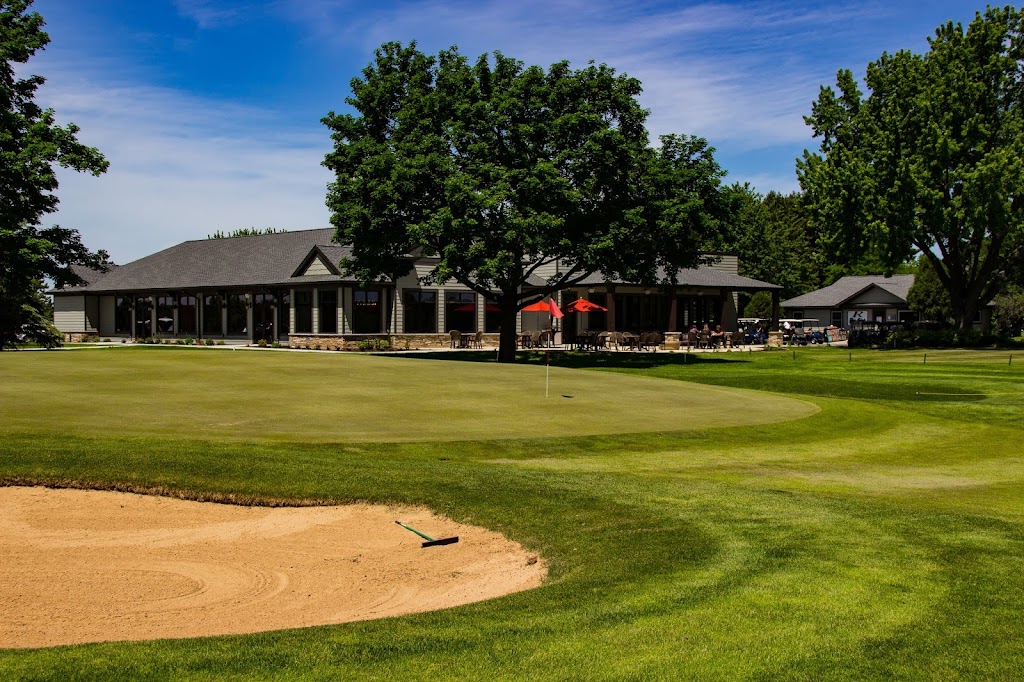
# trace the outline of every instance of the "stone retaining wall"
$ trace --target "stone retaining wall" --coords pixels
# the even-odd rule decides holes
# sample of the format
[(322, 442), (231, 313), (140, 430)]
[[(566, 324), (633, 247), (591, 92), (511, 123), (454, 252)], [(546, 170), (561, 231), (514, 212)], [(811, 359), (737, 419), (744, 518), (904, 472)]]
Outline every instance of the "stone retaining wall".
[[(379, 334), (344, 335), (290, 334), (288, 344), (290, 348), (322, 350), (336, 350), (355, 351), (359, 350), (359, 343), (366, 341), (389, 341), (391, 350), (410, 350), (440, 348), (449, 348), (451, 344), (450, 336), (446, 334), (397, 334), (393, 335)], [(482, 341), (484, 346), (493, 348), (498, 345), (499, 338), (498, 334), (484, 334)]]

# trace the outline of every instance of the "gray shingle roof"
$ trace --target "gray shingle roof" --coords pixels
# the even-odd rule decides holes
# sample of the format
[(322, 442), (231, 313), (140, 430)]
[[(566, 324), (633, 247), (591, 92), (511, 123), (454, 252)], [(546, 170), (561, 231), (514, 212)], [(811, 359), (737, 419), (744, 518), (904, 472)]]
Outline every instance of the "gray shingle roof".
[(89, 292), (193, 289), (197, 288), (272, 285), (286, 285), (291, 283), (339, 280), (335, 275), (292, 277), (296, 267), (315, 246), (321, 246), (324, 253), (340, 258), (348, 253), (348, 249), (330, 243), (335, 230), (329, 228), (262, 235), (188, 241), (124, 265), (106, 274), (88, 287)]
[[(335, 230), (329, 228), (270, 234), (188, 241), (116, 268), (107, 273), (88, 279), (89, 285), (74, 290), (101, 293), (124, 291), (153, 291), (254, 286), (284, 286), (322, 282), (339, 282), (339, 275), (299, 275), (300, 267), (315, 249), (335, 266), (344, 258), (351, 255), (351, 249), (331, 242)], [(711, 267), (678, 270), (677, 281), (683, 286), (753, 290), (774, 290), (780, 286), (744, 277)], [(602, 273), (596, 272), (587, 277), (581, 285), (600, 285), (606, 282)], [(547, 282), (534, 275), (530, 279), (529, 285), (542, 286)], [(658, 278), (665, 279), (665, 271), (659, 271)]]
[[(701, 266), (694, 269), (680, 269), (677, 273), (677, 282), (679, 286), (718, 288), (724, 288), (738, 290), (780, 290), (781, 286), (742, 276), (708, 266)], [(584, 285), (599, 285), (607, 283), (616, 284), (628, 284), (622, 280), (606, 280), (602, 273), (597, 272), (590, 275), (579, 284)], [(668, 277), (665, 269), (659, 269), (657, 275), (658, 281), (663, 281)]]
[(909, 291), (914, 281), (914, 275), (894, 275), (888, 278), (881, 275), (851, 276), (843, 277), (831, 285), (782, 302), (782, 306), (788, 308), (836, 308), (872, 287), (876, 286), (906, 301)]

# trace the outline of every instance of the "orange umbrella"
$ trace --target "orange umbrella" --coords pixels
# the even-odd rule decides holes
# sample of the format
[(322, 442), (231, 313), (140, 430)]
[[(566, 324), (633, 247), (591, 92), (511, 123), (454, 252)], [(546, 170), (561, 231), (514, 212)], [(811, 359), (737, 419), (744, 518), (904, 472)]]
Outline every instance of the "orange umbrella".
[(564, 316), (561, 310), (553, 299), (549, 299), (548, 301), (541, 300), (522, 308), (522, 312), (546, 312), (557, 319)]
[(597, 310), (600, 311), (607, 311), (607, 308), (604, 307), (585, 299), (580, 298), (568, 304), (565, 311), (574, 312), (589, 312)]
[(524, 312), (545, 312), (550, 313), (551, 311), (548, 301), (540, 300), (521, 309)]

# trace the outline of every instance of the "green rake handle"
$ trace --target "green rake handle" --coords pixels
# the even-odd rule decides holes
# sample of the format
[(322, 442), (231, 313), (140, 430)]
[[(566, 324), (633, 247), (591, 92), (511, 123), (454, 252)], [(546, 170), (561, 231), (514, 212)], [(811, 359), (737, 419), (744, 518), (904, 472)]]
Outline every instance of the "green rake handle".
[(435, 539), (401, 522), (396, 520), (395, 523), (408, 530), (414, 533), (428, 541), (432, 542), (436, 540)]
[(433, 546), (437, 546), (453, 544), (459, 542), (459, 537), (455, 536), (447, 538), (435, 539), (401, 522), (396, 520), (395, 523), (419, 536), (427, 541), (420, 545), (424, 548)]

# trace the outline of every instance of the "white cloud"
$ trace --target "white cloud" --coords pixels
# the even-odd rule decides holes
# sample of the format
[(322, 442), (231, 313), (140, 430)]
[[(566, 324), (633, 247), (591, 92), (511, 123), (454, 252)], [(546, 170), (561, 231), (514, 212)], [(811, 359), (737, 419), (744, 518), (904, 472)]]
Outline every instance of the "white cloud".
[(782, 143), (803, 143), (810, 138), (802, 120), (821, 83), (834, 71), (793, 56), (802, 43), (827, 41), (857, 17), (878, 7), (834, 5), (826, 9), (793, 9), (770, 2), (735, 4), (709, 2), (682, 7), (646, 2), (619, 3), (608, 0), (546, 0), (466, 2), (435, 0), (407, 3), (368, 15), (351, 15), (349, 3), (336, 0), (290, 0), (288, 15), (305, 21), (317, 40), (348, 46), (361, 43), (369, 61), (372, 49), (384, 41), (417, 39), (422, 49), (432, 52), (456, 43), (470, 57), (496, 48), (527, 62), (545, 64), (568, 58), (578, 66), (592, 60), (604, 62), (641, 80), (644, 86), (643, 104), (651, 110), (649, 125), (653, 138), (672, 131), (708, 137), (714, 145), (759, 149)]
[(55, 108), (62, 121), (73, 121), (80, 126), (79, 141), (100, 149), (111, 163), (108, 172), (98, 178), (66, 171), (60, 172), (60, 211), (45, 221), (79, 229), (89, 247), (106, 249), (117, 262), (126, 262), (187, 239), (203, 238), (214, 231), (253, 226), (298, 229), (327, 226), (329, 215), (324, 202), (329, 173), (319, 165), (331, 144), (326, 130), (280, 128), (272, 112), (191, 97), (173, 90), (141, 86), (107, 87), (83, 81), (76, 85), (52, 88), (53, 81), (66, 82), (64, 78), (53, 78), (40, 94), (44, 103)]

